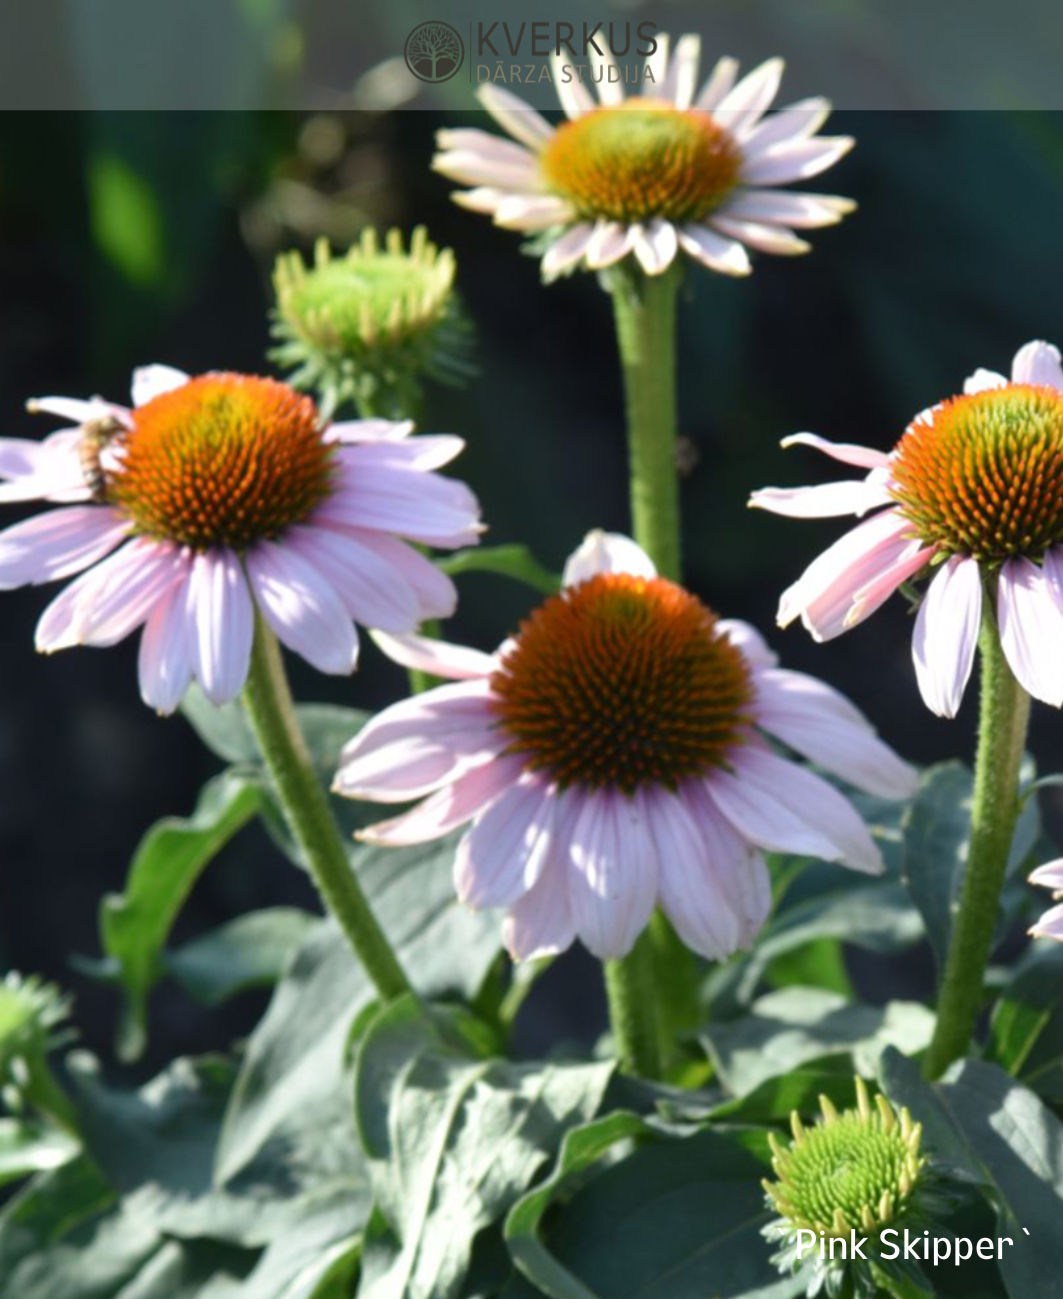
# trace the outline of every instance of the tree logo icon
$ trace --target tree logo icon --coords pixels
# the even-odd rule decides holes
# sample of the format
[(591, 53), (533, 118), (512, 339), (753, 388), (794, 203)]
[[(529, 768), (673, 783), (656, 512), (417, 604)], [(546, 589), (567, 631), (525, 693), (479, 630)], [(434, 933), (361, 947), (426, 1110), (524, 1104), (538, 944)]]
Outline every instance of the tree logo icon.
[(448, 24), (440, 22), (425, 22), (414, 28), (407, 39), (404, 51), (405, 61), (410, 71), (420, 80), (431, 83), (439, 83), (450, 79), (458, 72), (464, 60), (464, 44), (458, 32)]

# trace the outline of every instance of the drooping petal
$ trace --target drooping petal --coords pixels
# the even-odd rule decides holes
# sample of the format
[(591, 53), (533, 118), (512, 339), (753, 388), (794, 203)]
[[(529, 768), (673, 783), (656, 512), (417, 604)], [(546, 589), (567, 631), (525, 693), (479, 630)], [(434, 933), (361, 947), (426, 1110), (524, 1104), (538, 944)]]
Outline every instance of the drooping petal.
[(856, 202), (845, 198), (794, 191), (758, 189), (740, 189), (720, 207), (719, 213), (759, 222), (776, 223), (796, 229), (815, 228), (836, 224), (856, 208)]
[(656, 900), (659, 874), (655, 847), (649, 830), (644, 800), (604, 790), (581, 795), (582, 805), (572, 833), (572, 864), (569, 874), (569, 900), (578, 933), (586, 948), (601, 959), (624, 957), (648, 922)]
[(774, 668), (779, 660), (777, 654), (771, 650), (766, 641), (756, 629), (744, 621), (731, 619), (720, 619), (717, 623), (717, 631), (727, 636), (730, 641), (740, 649), (751, 666), (756, 670)]
[(428, 472), (418, 472), (391, 466), (375, 466), (355, 472), (344, 468), (338, 485), (315, 513), (315, 519), (394, 533), (430, 544), (447, 547), (475, 542), (481, 528), (479, 505), (474, 495), (463, 482)]
[(419, 635), (394, 635), (373, 631), (372, 638), (385, 655), (403, 667), (454, 680), (488, 677), (498, 669), (498, 657), (471, 648)]
[(337, 442), (348, 444), (375, 444), (401, 442), (413, 432), (413, 421), (393, 421), (382, 419), (361, 419), (357, 420), (334, 422), (328, 426), (323, 435), (323, 439), (326, 443)]
[(1048, 938), (1058, 941), (1063, 941), (1063, 905), (1057, 905), (1042, 915), (1028, 931), (1031, 936)]
[(330, 674), (345, 675), (353, 671), (357, 661), (358, 639), (351, 619), (331, 585), (304, 559), (290, 548), (270, 541), (259, 541), (246, 554), (246, 565), (255, 599), (267, 621), (282, 643), (319, 670)]
[(1013, 383), (1051, 386), (1057, 389), (1063, 389), (1063, 366), (1059, 349), (1053, 345), (1038, 339), (1024, 345), (1015, 355), (1012, 366), (1012, 379)]
[(1002, 566), (998, 580), (998, 621), (1002, 648), (1009, 665), (1017, 680), (1031, 696), (1056, 707), (1063, 705), (1063, 617), (1055, 603), (1044, 575), (1032, 562), (1024, 558), (1012, 558)]
[[(522, 157), (509, 156), (496, 149), (456, 149), (435, 155), (431, 164), (433, 170), (461, 184), (496, 187), (508, 191), (531, 193), (541, 192), (542, 186), (536, 155), (525, 150)], [(500, 144), (505, 143), (496, 137), (486, 136)]]
[(596, 576), (612, 573), (625, 573), (649, 579), (657, 577), (656, 567), (642, 548), (626, 535), (595, 529), (588, 533), (566, 562), (563, 575), (563, 586), (568, 587), (580, 584)]
[(958, 711), (972, 669), (982, 615), (982, 581), (977, 560), (955, 556), (943, 564), (930, 584), (917, 616), (913, 637), (913, 657), (919, 689), (928, 708), (937, 715), (952, 718)]
[(165, 364), (152, 364), (134, 368), (132, 382), (132, 400), (135, 408), (144, 405), (158, 396), (182, 386), (189, 381), (190, 377), (186, 372)]
[(933, 547), (925, 547), (917, 540), (912, 541), (880, 571), (874, 575), (854, 593), (850, 607), (844, 617), (843, 628), (848, 630), (858, 625), (874, 613), (906, 581), (917, 574), (930, 563), (935, 552)]
[(457, 605), (457, 593), (453, 581), (422, 554), (397, 538), (377, 531), (350, 528), (342, 530), (394, 569), (398, 580), (410, 588), (418, 604), (419, 621), (434, 618), (447, 618), (453, 615)]
[[(740, 923), (718, 878), (723, 862), (714, 859), (705, 838), (712, 836), (715, 826), (701, 824), (680, 794), (660, 789), (646, 796), (648, 815), (660, 865), (660, 903), (684, 943), (710, 960), (724, 960), (739, 946)], [(731, 832), (731, 843), (739, 842), (738, 836)]]
[(740, 219), (721, 213), (716, 213), (707, 218), (709, 225), (723, 236), (740, 241), (749, 248), (771, 255), (795, 256), (811, 251), (811, 244), (795, 235), (793, 231), (781, 225), (773, 225)]
[(847, 515), (861, 516), (869, 510), (892, 503), (893, 497), (884, 483), (864, 480), (834, 482), (805, 487), (783, 488), (770, 487), (757, 490), (750, 495), (749, 506), (788, 517), (802, 518), (835, 517)]
[(459, 901), (475, 909), (512, 905), (531, 889), (539, 878), (551, 843), (555, 801), (545, 781), (536, 774), (526, 773), (480, 815), (459, 844), (454, 860), (454, 884)]
[(1031, 884), (1057, 891), (1063, 891), (1063, 858), (1045, 863), (1038, 867), (1029, 875), (1028, 879)]
[(120, 543), (130, 530), (130, 522), (115, 509), (93, 505), (67, 507), (33, 516), (0, 532), (0, 589), (13, 589), (25, 584), (39, 584), (74, 575), (105, 557)]
[(738, 926), (736, 947), (749, 947), (759, 932), (771, 911), (772, 897), (770, 877), (762, 853), (734, 828), (712, 800), (706, 780), (690, 780), (681, 785), (680, 794), (689, 812), (693, 816), (705, 843), (713, 880), (719, 890), (727, 899)]
[(799, 432), (783, 439), (779, 445), (784, 449), (797, 445), (809, 446), (843, 463), (872, 470), (877, 469), (887, 469), (891, 462), (887, 454), (874, 449), (855, 444), (835, 443), (813, 433), (807, 432)]
[(592, 269), (602, 269), (614, 264), (628, 254), (633, 249), (635, 238), (635, 227), (614, 221), (599, 221), (595, 226), (594, 233), (588, 244), (586, 252), (586, 265)]
[(738, 277), (750, 274), (752, 269), (748, 254), (740, 242), (722, 235), (704, 225), (688, 224), (680, 228), (678, 235), (679, 244), (686, 253), (710, 269), (719, 273)]
[(856, 141), (851, 137), (817, 137), (812, 139), (785, 142), (764, 150), (745, 163), (742, 170), (742, 180), (751, 185), (779, 185), (810, 178), (830, 168), (850, 151)]
[(567, 201), (552, 195), (509, 195), (501, 199), (493, 208), (495, 224), (503, 228), (532, 232), (551, 229), (556, 226), (564, 225), (575, 219), (576, 211)]
[(464, 439), (453, 435), (435, 434), (400, 440), (392, 439), (381, 439), (351, 443), (340, 452), (341, 463), (356, 476), (361, 469), (392, 468), (403, 470), (426, 471), (442, 468), (453, 460), (466, 446)]
[(188, 654), (194, 674), (208, 699), (218, 707), (230, 702), (239, 694), (247, 678), (254, 632), (254, 608), (239, 558), (229, 549), (216, 549), (197, 554), (193, 560), (188, 586), (187, 611), (189, 622), (187, 633)]
[(358, 832), (356, 837), (360, 840), (386, 846), (408, 846), (440, 838), (472, 818), (488, 806), (516, 782), (524, 768), (525, 760), (521, 755), (511, 755), (492, 759), (470, 770), (399, 817), (377, 823)]
[(805, 854), (844, 864), (867, 874), (879, 874), (883, 868), (882, 858), (859, 814), (845, 798), (818, 776), (765, 750), (750, 746), (737, 751), (733, 760), (734, 772), (715, 772), (706, 788), (720, 811), (745, 838), (771, 851)]
[(635, 256), (645, 273), (650, 276), (660, 275), (669, 268), (678, 250), (678, 240), (675, 226), (669, 221), (662, 218), (653, 218), (648, 224), (633, 227), (633, 249)]
[(323, 576), (339, 597), (349, 615), (361, 625), (399, 634), (413, 631), (422, 620), (419, 603), (413, 589), (404, 581), (400, 571), (352, 537), (329, 529), (303, 525), (289, 528), (284, 541)]
[(574, 266), (585, 256), (595, 231), (595, 226), (588, 222), (583, 222), (572, 227), (559, 237), (549, 248), (542, 259), (541, 268), (544, 278), (549, 280)]
[(141, 697), (147, 705), (163, 715), (171, 714), (180, 703), (191, 683), (192, 671), (188, 644), (187, 583), (186, 579), (177, 584), (157, 606), (147, 620), (141, 637), (138, 660), (138, 674)]
[(756, 719), (762, 728), (810, 760), (862, 790), (884, 798), (901, 799), (913, 795), (918, 785), (918, 773), (876, 735), (868, 722), (846, 698), (826, 684), (804, 674), (782, 670), (768, 670), (757, 675)]
[(530, 960), (557, 954), (567, 949), (575, 939), (576, 932), (568, 897), (568, 872), (570, 868), (569, 837), (573, 820), (571, 810), (574, 800), (567, 795), (555, 793), (554, 827), (537, 882), (509, 910), (503, 923), (503, 941), (513, 961)]

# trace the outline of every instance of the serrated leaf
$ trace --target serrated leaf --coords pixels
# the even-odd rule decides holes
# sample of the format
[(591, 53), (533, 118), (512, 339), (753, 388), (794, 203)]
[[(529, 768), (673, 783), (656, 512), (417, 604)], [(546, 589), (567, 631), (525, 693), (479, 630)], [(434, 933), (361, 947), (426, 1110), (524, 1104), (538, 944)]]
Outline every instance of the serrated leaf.
[(263, 805), (263, 784), (259, 773), (230, 770), (210, 782), (201, 793), (194, 814), (188, 818), (168, 818), (157, 823), (142, 839), (131, 864), (124, 893), (104, 897), (100, 910), (101, 942), (106, 953), (114, 960), (127, 1001), (119, 1032), (119, 1053), (125, 1058), (134, 1058), (144, 1048), (146, 998), (161, 974), (161, 954), (173, 922), (202, 870)]
[(749, 1013), (731, 1021), (707, 1026), (700, 1034), (726, 1089), (734, 1096), (745, 1096), (768, 1080), (816, 1059), (843, 1053), (850, 1056), (858, 1073), (872, 1074), (881, 1051), (890, 1044), (908, 1053), (918, 1052), (928, 1045), (935, 1021), (931, 1012), (918, 1003), (894, 1002), (882, 1008), (849, 1002), (842, 996), (818, 989), (789, 988), (766, 995), (753, 1003)]
[(503, 1217), (558, 1146), (566, 1128), (588, 1120), (601, 1104), (613, 1065), (516, 1065), (500, 1060), (472, 1059), (450, 1047), (413, 998), (405, 998), (378, 1016), (359, 1049), (355, 1097), (359, 1129), (370, 1165), (377, 1206), (392, 1228), (399, 1246), (390, 1266), (360, 1290), (364, 1299), (456, 1299), (469, 1265), (474, 1238), (485, 1227)]

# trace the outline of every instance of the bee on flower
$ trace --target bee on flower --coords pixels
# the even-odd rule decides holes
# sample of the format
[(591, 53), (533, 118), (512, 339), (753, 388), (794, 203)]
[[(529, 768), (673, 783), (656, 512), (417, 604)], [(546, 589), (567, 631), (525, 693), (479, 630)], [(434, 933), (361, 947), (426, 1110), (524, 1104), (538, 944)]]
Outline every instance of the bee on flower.
[(784, 669), (753, 627), (719, 618), (692, 594), (659, 576), (647, 555), (625, 536), (592, 532), (567, 562), (562, 592), (547, 599), (494, 654), (422, 638), (375, 635), (382, 648), (401, 664), (451, 679), (449, 683), (385, 709), (344, 750), (334, 787), (339, 794), (386, 804), (420, 800), (414, 808), (361, 833), (371, 843), (404, 845), (430, 841), (466, 824), (454, 865), (457, 897), (472, 908), (505, 908), (504, 939), (515, 960), (563, 951), (578, 937), (595, 956), (612, 959), (627, 954), (659, 903), (690, 948), (717, 960), (751, 944), (771, 906), (764, 850), (805, 854), (876, 874), (882, 858), (857, 810), (837, 789), (772, 746), (779, 742), (861, 789), (892, 799), (913, 793), (917, 779), (846, 698), (816, 679)]

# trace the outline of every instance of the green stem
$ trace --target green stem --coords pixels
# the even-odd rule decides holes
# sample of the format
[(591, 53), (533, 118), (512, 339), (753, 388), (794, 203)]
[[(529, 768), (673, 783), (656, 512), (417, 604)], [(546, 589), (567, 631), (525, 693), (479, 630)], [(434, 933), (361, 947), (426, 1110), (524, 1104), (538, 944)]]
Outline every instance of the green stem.
[[(408, 673), (411, 691), (414, 694), (420, 694), (440, 684), (440, 680), (430, 673), (420, 669), (410, 669)], [(437, 619), (428, 619), (418, 629), (419, 634), (434, 639), (439, 639), (441, 632), (441, 625)]]
[(351, 867), (340, 831), (311, 762), (296, 716), (277, 639), (259, 614), (256, 625), (250, 672), (243, 697), (249, 720), (277, 790), (287, 820), (326, 907), (338, 921), (359, 960), (382, 998), (390, 1001), (412, 989), (386, 937), (371, 910)]
[(625, 1072), (646, 1078), (658, 1078), (661, 1071), (660, 1046), (660, 1031), (655, 1011), (654, 986), (654, 955), (648, 930), (640, 936), (631, 952), (623, 959), (605, 961), (604, 966), (605, 985), (610, 1019), (621, 1067)]
[(41, 1053), (26, 1060), (27, 1076), (20, 1089), (23, 1097), (41, 1114), (74, 1136), (80, 1136), (76, 1111), (66, 1092), (57, 1081), (46, 1059)]
[(674, 268), (654, 278), (625, 268), (615, 274), (612, 296), (619, 349), (623, 370), (628, 436), (631, 510), (635, 538), (652, 559), (662, 575), (676, 582), (681, 579), (680, 512), (676, 447), (676, 309), (679, 272)]
[[(613, 271), (610, 286), (624, 385), (628, 440), (631, 512), (634, 538), (650, 556), (661, 575), (678, 582), (681, 576), (680, 518), (676, 446), (676, 312), (679, 271), (675, 268), (654, 278), (623, 265)], [(660, 916), (625, 959), (606, 963), (605, 977), (611, 1024), (623, 1068), (649, 1078), (660, 1077), (663, 1056), (669, 1057), (679, 1024), (673, 1022), (672, 1005), (657, 997), (658, 973), (665, 974), (671, 990), (693, 977), (671, 930)], [(691, 995), (680, 995), (674, 1006), (689, 1006)]]
[(981, 678), (981, 701), (970, 840), (967, 861), (940, 992), (935, 1032), (924, 1062), (924, 1075), (933, 1080), (967, 1050), (983, 1000), (985, 971), (992, 947), (1004, 880), (1019, 810), (1019, 775), (1027, 729), (1030, 699), (1013, 675), (1004, 656), (993, 614), (987, 601), (980, 634)]

